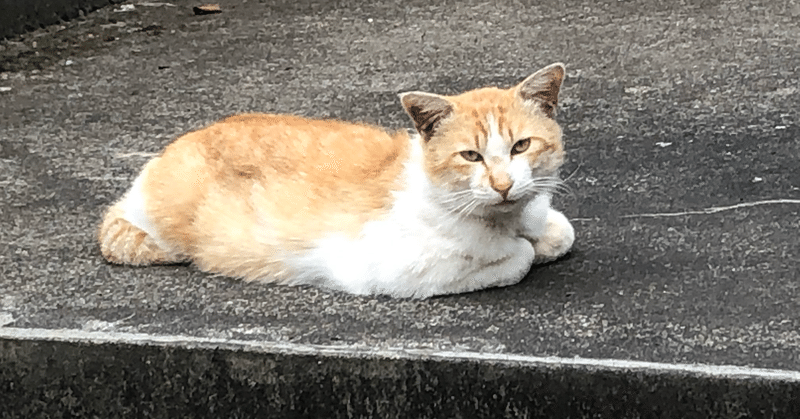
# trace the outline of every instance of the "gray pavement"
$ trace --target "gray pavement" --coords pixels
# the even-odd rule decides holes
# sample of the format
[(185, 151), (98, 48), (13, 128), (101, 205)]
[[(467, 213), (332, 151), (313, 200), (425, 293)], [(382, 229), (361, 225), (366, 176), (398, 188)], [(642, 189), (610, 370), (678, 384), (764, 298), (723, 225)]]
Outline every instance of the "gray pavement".
[(13, 37), (15, 35), (78, 17), (112, 3), (118, 3), (122, 0), (0, 0), (0, 39)]
[[(708, 2), (677, 6), (669, 2), (542, 2), (535, 5), (476, 2), (310, 2), (220, 1), (224, 13), (194, 17), (189, 0), (106, 7), (86, 17), (0, 43), (0, 329), (4, 340), (15, 333), (43, 329), (128, 336), (175, 336), (369, 352), (444, 351), (451, 353), (599, 359), (779, 369), (788, 374), (763, 397), (779, 402), (798, 392), (800, 364), (800, 107), (800, 1)], [(395, 128), (411, 128), (395, 94), (408, 89), (452, 93), (487, 85), (510, 86), (542, 66), (559, 60), (568, 66), (558, 119), (564, 128), (567, 160), (563, 174), (572, 191), (554, 202), (576, 224), (576, 247), (567, 258), (535, 269), (517, 286), (421, 301), (357, 297), (315, 289), (249, 284), (202, 273), (190, 266), (131, 268), (105, 264), (94, 242), (94, 232), (104, 207), (123, 194), (144, 162), (181, 133), (237, 112), (261, 111), (365, 121)]]

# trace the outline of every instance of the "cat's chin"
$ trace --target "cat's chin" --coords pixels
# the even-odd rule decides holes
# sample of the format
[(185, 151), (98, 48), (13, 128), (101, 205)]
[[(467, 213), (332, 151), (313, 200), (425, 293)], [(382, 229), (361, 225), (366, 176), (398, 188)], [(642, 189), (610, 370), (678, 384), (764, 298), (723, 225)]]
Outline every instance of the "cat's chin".
[(524, 207), (534, 199), (535, 199), (540, 195), (526, 195), (513, 200), (501, 200), (483, 207), (483, 215), (493, 214), (507, 214), (521, 211)]
[(505, 214), (512, 213), (520, 210), (523, 206), (523, 201), (519, 200), (509, 201), (506, 200), (484, 206), (479, 210), (475, 212), (477, 216), (478, 215), (483, 216), (500, 213)]
[(494, 207), (498, 209), (500, 211), (508, 211), (512, 210), (516, 207), (519, 206), (519, 201), (510, 201), (504, 200), (494, 205)]

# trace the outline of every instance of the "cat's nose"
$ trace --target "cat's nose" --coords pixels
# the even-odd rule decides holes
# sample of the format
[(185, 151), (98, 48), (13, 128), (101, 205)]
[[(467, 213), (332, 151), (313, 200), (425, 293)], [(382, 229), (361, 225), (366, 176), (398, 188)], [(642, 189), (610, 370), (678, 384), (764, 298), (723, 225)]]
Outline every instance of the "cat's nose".
[(490, 181), (491, 187), (500, 194), (505, 201), (510, 190), (513, 185), (513, 182), (510, 177), (506, 174), (500, 176), (491, 176)]

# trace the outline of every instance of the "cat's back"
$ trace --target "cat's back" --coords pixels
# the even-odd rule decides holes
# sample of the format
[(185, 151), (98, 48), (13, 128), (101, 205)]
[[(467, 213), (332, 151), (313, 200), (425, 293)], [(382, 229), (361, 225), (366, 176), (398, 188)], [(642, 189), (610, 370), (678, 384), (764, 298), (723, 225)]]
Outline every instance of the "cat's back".
[(229, 117), (203, 129), (187, 134), (176, 141), (174, 148), (181, 148), (182, 143), (191, 143), (190, 147), (199, 146), (207, 163), (221, 173), (234, 172), (266, 176), (273, 180), (285, 179), (313, 182), (319, 187), (327, 186), (335, 189), (342, 184), (370, 184), (384, 177), (391, 178), (396, 176), (400, 161), (406, 156), (408, 147), (408, 136), (405, 132), (390, 133), (380, 127), (331, 119), (313, 119), (290, 115), (260, 114), (242, 114)]
[(224, 119), (205, 128), (185, 134), (170, 145), (148, 171), (145, 180), (150, 206), (147, 211), (167, 234), (191, 249), (193, 243), (209, 241), (209, 231), (249, 231), (257, 224), (268, 225), (277, 241), (285, 245), (287, 240), (306, 242), (337, 232), (356, 234), (367, 221), (383, 215), (392, 206), (393, 191), (402, 186), (402, 174), (409, 151), (409, 135), (403, 132), (392, 134), (378, 127), (335, 120), (312, 119), (289, 115), (243, 114)]

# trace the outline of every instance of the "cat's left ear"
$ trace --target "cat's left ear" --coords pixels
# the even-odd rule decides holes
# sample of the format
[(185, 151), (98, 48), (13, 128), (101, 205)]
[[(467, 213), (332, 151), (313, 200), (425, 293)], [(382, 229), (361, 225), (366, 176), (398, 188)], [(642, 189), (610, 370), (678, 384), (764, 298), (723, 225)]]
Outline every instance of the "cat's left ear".
[(451, 114), (453, 110), (451, 102), (442, 96), (434, 94), (421, 92), (406, 92), (399, 95), (402, 103), (406, 111), (412, 119), (418, 132), (422, 135), (426, 142), (429, 141), (436, 131), (441, 121)]
[(534, 74), (530, 76), (516, 86), (517, 94), (525, 101), (532, 101), (537, 103), (542, 111), (550, 118), (554, 118), (558, 100), (558, 96), (565, 74), (565, 66), (561, 63), (555, 63), (541, 69)]

